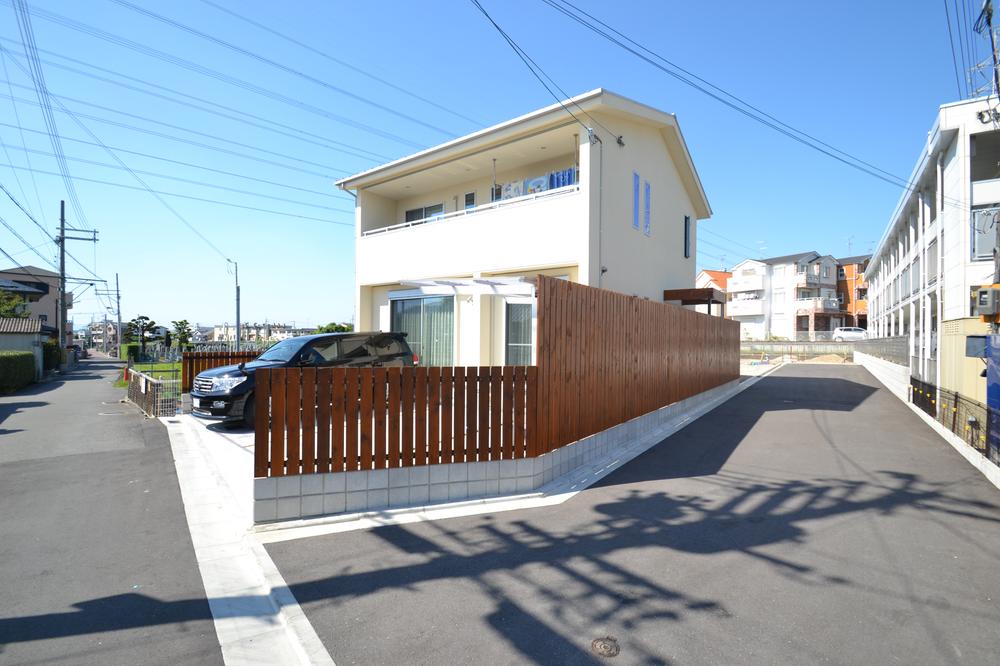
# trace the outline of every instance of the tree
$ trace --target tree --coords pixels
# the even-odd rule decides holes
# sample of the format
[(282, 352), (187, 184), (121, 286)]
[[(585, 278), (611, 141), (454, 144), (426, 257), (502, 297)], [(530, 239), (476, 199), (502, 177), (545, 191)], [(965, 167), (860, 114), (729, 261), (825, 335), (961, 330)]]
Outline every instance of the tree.
[(341, 323), (331, 322), (317, 329), (317, 333), (326, 333), (349, 332), (353, 331), (353, 325), (349, 323)]
[(175, 320), (170, 323), (173, 325), (174, 335), (178, 341), (180, 347), (183, 347), (189, 344), (193, 335), (193, 331), (188, 320)]
[(128, 333), (131, 339), (138, 338), (140, 346), (140, 352), (144, 357), (146, 347), (147, 335), (156, 329), (157, 325), (155, 321), (144, 315), (140, 315), (129, 322), (127, 326)]
[(7, 318), (26, 318), (30, 315), (27, 310), (27, 304), (24, 298), (15, 293), (0, 290), (0, 317)]

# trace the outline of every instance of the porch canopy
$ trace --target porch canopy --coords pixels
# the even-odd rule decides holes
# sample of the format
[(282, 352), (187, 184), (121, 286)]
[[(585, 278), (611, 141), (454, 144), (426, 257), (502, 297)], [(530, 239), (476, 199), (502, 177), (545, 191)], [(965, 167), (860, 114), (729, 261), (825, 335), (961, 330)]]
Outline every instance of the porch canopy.
[(720, 290), (709, 287), (704, 288), (697, 288), (664, 290), (663, 295), (663, 301), (678, 301), (683, 305), (700, 305), (705, 304), (709, 306), (709, 312), (711, 312), (711, 305), (718, 303), (722, 306), (722, 315), (725, 316), (725, 311), (726, 295)]
[(519, 296), (535, 296), (535, 279), (519, 277), (485, 277), (483, 278), (429, 279), (400, 281), (401, 286), (413, 288), (424, 294), (486, 295)]

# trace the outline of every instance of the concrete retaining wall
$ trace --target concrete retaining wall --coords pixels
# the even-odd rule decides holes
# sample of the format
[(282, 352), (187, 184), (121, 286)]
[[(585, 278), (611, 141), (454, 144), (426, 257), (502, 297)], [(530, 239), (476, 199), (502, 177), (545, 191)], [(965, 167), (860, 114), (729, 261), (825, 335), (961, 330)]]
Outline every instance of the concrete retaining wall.
[(631, 458), (661, 441), (685, 422), (738, 392), (739, 379), (647, 414), (538, 457), (520, 460), (461, 463), (377, 470), (254, 479), (254, 521), (258, 523), (350, 513), (378, 511), (392, 508), (417, 507), (438, 503), (505, 497), (538, 492), (543, 486), (588, 466), (604, 466), (625, 456)]
[(909, 399), (910, 373), (909, 367), (890, 362), (855, 350), (854, 355), (854, 362), (864, 367), (889, 390), (906, 403)]

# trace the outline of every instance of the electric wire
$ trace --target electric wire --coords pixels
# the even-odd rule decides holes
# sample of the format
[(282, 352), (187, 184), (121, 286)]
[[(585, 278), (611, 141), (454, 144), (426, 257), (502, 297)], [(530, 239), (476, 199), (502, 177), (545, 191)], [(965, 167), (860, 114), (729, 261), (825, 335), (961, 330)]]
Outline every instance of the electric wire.
[(955, 73), (956, 82), (960, 100), (963, 96), (962, 87), (960, 83), (959, 70), (956, 54), (955, 45), (953, 37), (952, 24), (948, 4), (948, 0), (943, 0), (951, 52)]
[(126, 0), (109, 0), (110, 2), (229, 50), (268, 65), (289, 74), (397, 117), (449, 137), (454, 136), (452, 132), (421, 120), (415, 117), (330, 83), (296, 68), (277, 61), (245, 48), (160, 14), (136, 5)]
[(328, 60), (384, 85), (446, 113), (466, 121), (475, 126), (483, 126), (482, 122), (462, 114), (450, 108), (393, 83), (358, 67), (333, 56), (328, 53), (296, 39), (269, 26), (256, 21), (209, 0), (200, 0), (205, 4), (255, 27), (287, 41)]
[[(422, 148), (423, 146), (406, 138), (380, 129), (375, 126), (353, 120), (349, 118), (239, 78), (231, 76), (189, 60), (184, 59), (95, 27), (46, 10), (35, 7), (28, 10), (31, 15), (70, 29), (174, 65), (241, 89), (334, 121), (379, 137), (416, 148)], [(0, 4), (9, 5), (11, 0), (0, 0)], [(19, 3), (24, 0), (12, 0)]]
[[(849, 153), (833, 146), (768, 114), (738, 97), (679, 66), (627, 36), (566, 0), (540, 0), (544, 3), (652, 66), (753, 120), (799, 143), (848, 166), (911, 193), (917, 193), (917, 189), (909, 185), (906, 180)], [(959, 200), (944, 198), (945, 203), (961, 209), (968, 209)], [(695, 82), (700, 81), (720, 94), (714, 93)], [(674, 71), (651, 58), (657, 59), (679, 71)], [(578, 15), (558, 4), (557, 1), (579, 13)], [(581, 15), (590, 18), (596, 25), (584, 20)], [(602, 30), (597, 25), (605, 26), (609, 32)], [(621, 36), (621, 40), (615, 38), (612, 33)], [(640, 49), (649, 55), (645, 55), (635, 49)], [(734, 102), (721, 96), (730, 97)], [(626, 42), (637, 47), (632, 48)], [(682, 73), (692, 78), (687, 78)]]
[(35, 255), (52, 268), (56, 270), (56, 265), (54, 261), (46, 257), (36, 249), (13, 227), (4, 219), (0, 218), (0, 223), (27, 248), (33, 251)]
[[(235, 172), (218, 169), (199, 164), (183, 161), (109, 145), (109, 148), (118, 152), (137, 156), (168, 163), (247, 180), (277, 187), (306, 193), (317, 196), (332, 198), (339, 201), (345, 200), (334, 192), (320, 191), (291, 185)], [(64, 141), (90, 146), (99, 146), (97, 143), (70, 137), (63, 137)], [(23, 131), (31, 133), (44, 134), (44, 132), (28, 128)], [(39, 152), (29, 149), (23, 149), (12, 146), (13, 150), (22, 150), (28, 152)], [(0, 127), (14, 127), (7, 123), (0, 122)]]
[(964, 95), (960, 95), (960, 99), (970, 96), (967, 73), (970, 67), (969, 58), (966, 53), (967, 40), (963, 26), (964, 9), (960, 7), (958, 0), (953, 0), (955, 12), (955, 19), (958, 36), (960, 58), (962, 63), (962, 69), (963, 75), (962, 79), (965, 84), (966, 91)]
[(19, 31), (28, 65), (29, 75), (33, 83), (41, 110), (44, 123), (49, 133), (58, 168), (63, 181), (67, 196), (77, 215), (80, 225), (89, 229), (89, 223), (78, 196), (67, 165), (62, 157), (62, 151), (57, 123), (51, 109), (51, 97), (44, 78), (44, 72), (38, 59), (29, 9), (25, 0), (13, 0), (13, 5)]
[[(23, 127), (17, 105), (13, 100), (13, 93), (7, 68), (7, 58), (5, 50), (0, 49), (0, 62), (2, 66), (4, 77), (8, 84), (8, 90), (11, 96), (11, 103), (13, 110), (16, 125), (18, 129), (22, 147), (26, 148), (26, 141), (24, 135)], [(39, 213), (43, 220), (47, 221), (36, 180), (34, 174), (30, 174), (34, 191), (39, 208)], [(29, 167), (32, 166), (29, 157), (25, 156)]]
[[(276, 201), (325, 210), (354, 214), (354, 209), (339, 208), (306, 202), (298, 200), (275, 196), (253, 191), (240, 189), (161, 173), (134, 169), (135, 173), (198, 186), (268, 199)], [(66, 157), (68, 161), (116, 170), (127, 170), (122, 167), (104, 162), (77, 157)], [(34, 149), (27, 149), (32, 153), (45, 156), (54, 156), (50, 153)], [(14, 150), (22, 150), (15, 147)]]

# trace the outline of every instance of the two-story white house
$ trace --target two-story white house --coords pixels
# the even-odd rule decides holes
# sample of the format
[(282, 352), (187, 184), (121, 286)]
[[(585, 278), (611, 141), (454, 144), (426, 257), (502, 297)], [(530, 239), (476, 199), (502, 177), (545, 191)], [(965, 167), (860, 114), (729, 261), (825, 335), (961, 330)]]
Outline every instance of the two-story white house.
[(831, 256), (812, 251), (760, 260), (747, 259), (734, 266), (727, 290), (730, 296), (727, 306), (727, 316), (740, 322), (742, 338), (756, 340), (775, 338), (790, 340), (819, 340), (830, 339), (835, 328), (843, 325), (844, 319), (837, 293), (837, 261)]
[(531, 277), (544, 274), (661, 301), (664, 289), (694, 286), (697, 221), (711, 216), (710, 206), (675, 116), (600, 88), (579, 96), (338, 181), (337, 186), (356, 195), (356, 330), (402, 330), (424, 365), (526, 364), (533, 362), (535, 310)]

